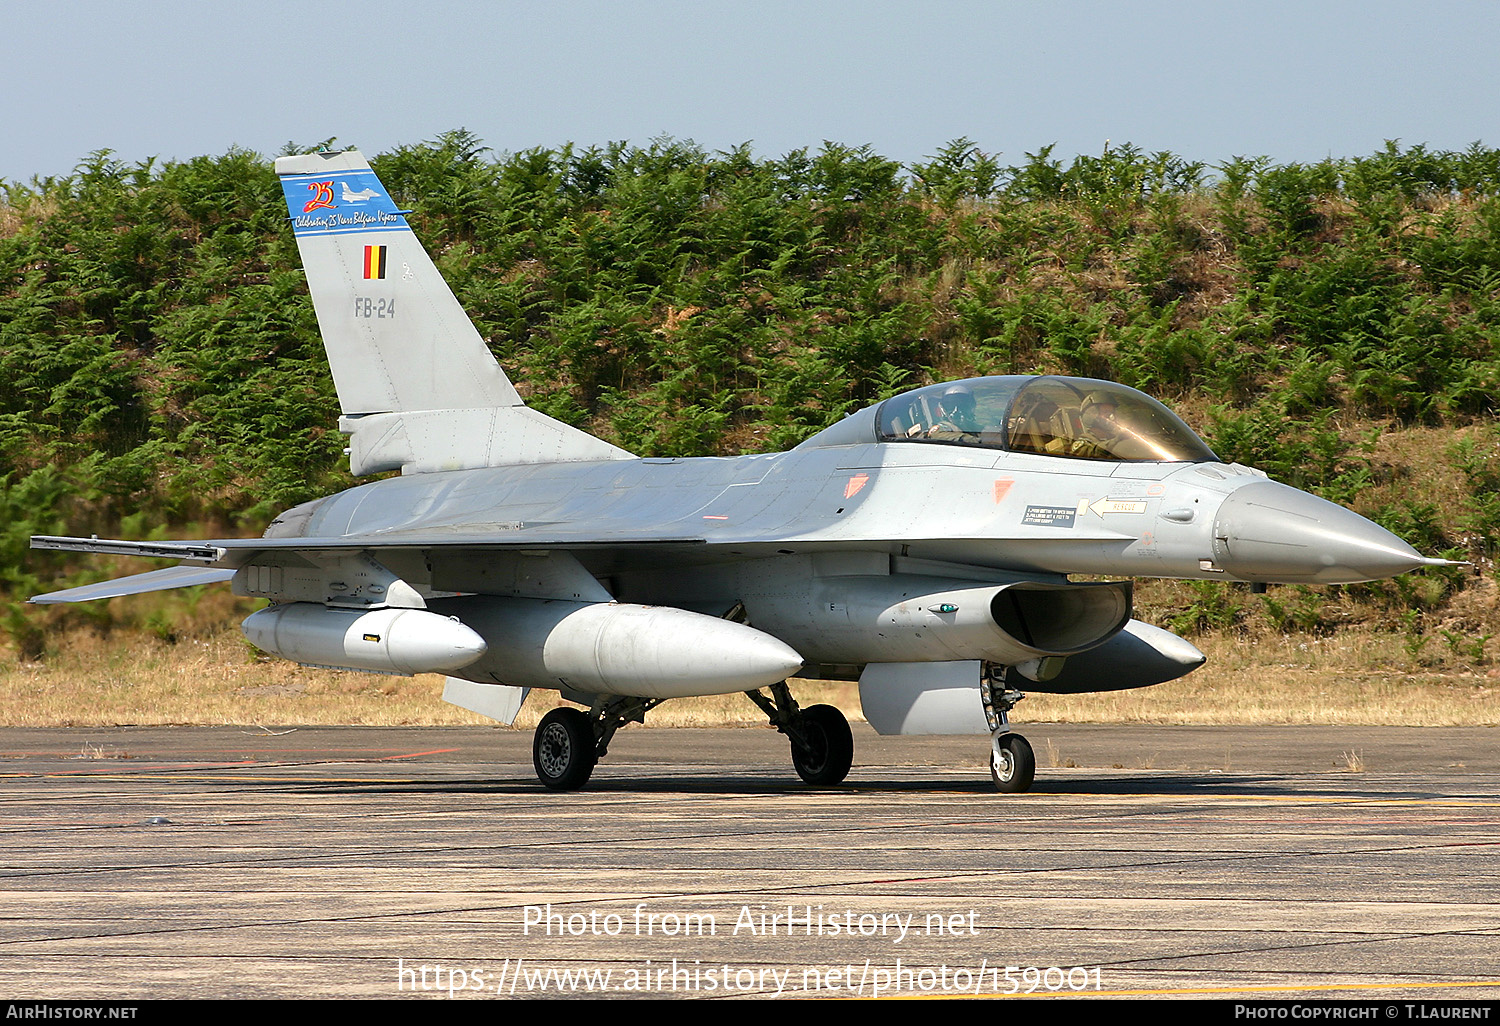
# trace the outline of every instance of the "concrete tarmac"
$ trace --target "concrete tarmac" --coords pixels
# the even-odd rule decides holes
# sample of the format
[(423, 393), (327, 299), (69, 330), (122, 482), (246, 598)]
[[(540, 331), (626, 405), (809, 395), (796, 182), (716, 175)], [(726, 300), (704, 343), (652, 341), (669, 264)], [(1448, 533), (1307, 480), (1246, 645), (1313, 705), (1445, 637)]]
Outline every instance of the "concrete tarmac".
[(246, 728), (0, 729), (0, 889), (0, 994), (7, 998), (130, 1002), (150, 998), (836, 997), (905, 995), (1178, 996), (1260, 1000), (1331, 998), (1373, 1003), (1500, 998), (1500, 732), (1487, 728), (1156, 727), (1023, 724), (1041, 765), (1030, 795), (993, 794), (984, 763), (986, 738), (880, 738), (856, 724), (856, 765), (845, 787), (811, 790), (791, 772), (786, 740), (770, 730), (624, 729), (585, 792), (549, 793), (532, 776), (529, 733), (480, 728), (307, 728), (273, 734)]

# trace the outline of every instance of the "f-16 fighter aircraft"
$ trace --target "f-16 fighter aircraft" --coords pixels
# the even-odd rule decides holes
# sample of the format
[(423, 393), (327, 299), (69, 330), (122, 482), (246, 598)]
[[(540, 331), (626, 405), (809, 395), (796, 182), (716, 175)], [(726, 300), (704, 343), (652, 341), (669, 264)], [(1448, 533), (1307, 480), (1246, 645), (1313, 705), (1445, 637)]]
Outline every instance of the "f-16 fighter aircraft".
[(1106, 381), (1059, 377), (985, 377), (915, 389), (855, 413), (785, 453), (727, 458), (644, 459), (527, 408), (360, 152), (281, 157), (276, 163), (335, 381), (353, 474), (401, 473), (283, 512), (260, 538), (177, 543), (34, 537), (34, 547), (178, 559), (178, 566), (34, 598), (67, 603), (229, 579), (236, 594), (270, 601), (242, 625), (257, 647), (306, 664), (400, 674), (445, 673), (445, 700), (510, 724), (531, 688), (554, 689), (576, 706), (550, 711), (534, 733), (534, 766), (542, 783), (558, 790), (583, 787), (617, 729), (670, 698), (744, 692), (790, 740), (794, 769), (811, 785), (836, 785), (850, 770), (854, 748), (846, 717), (832, 706), (798, 707), (787, 678), (857, 680), (864, 715), (880, 734), (989, 734), (993, 783), (1003, 792), (1029, 789), (1035, 756), (1007, 719), (1024, 690), (1074, 694), (1141, 687), (1180, 677), (1204, 661), (1193, 644), (1133, 618), (1130, 581), (1072, 582), (1070, 575), (1303, 583), (1358, 582), (1439, 564), (1351, 511), (1221, 460), (1171, 411), (1140, 392)]

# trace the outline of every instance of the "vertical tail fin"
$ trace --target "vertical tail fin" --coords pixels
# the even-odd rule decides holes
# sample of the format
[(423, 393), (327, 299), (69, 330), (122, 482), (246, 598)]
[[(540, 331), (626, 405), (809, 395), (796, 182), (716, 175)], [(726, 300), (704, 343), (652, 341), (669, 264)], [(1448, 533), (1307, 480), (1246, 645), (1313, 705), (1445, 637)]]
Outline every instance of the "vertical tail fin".
[(279, 158), (276, 162), (344, 415), (352, 417), (393, 412), (521, 405), (521, 400), (412, 231), (401, 212), (357, 150)]
[(276, 163), (341, 405), (341, 429), (351, 435), (351, 466), (356, 474), (401, 468), (405, 473), (521, 463), (622, 458), (629, 453), (527, 408), (412, 231), (404, 215), (358, 151), (280, 157)]

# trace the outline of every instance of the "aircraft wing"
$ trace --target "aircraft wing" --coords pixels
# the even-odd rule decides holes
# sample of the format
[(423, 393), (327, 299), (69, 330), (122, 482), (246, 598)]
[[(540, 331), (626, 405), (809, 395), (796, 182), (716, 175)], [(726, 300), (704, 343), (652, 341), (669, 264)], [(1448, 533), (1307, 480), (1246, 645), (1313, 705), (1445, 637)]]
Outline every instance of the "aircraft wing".
[(237, 570), (265, 553), (354, 553), (398, 549), (528, 550), (559, 549), (582, 552), (592, 549), (640, 550), (656, 546), (704, 546), (704, 538), (658, 537), (635, 539), (585, 540), (580, 532), (564, 540), (557, 536), (568, 532), (484, 532), (427, 530), (331, 537), (306, 537), (223, 539), (200, 542), (155, 542), (58, 536), (32, 536), (31, 547), (37, 549), (182, 560), (181, 565), (31, 597), (30, 602), (38, 604), (76, 603), (232, 580)]
[(31, 549), (74, 551), (98, 554), (124, 555), (148, 558), (164, 558), (198, 562), (216, 562), (225, 557), (225, 550), (218, 542), (159, 542), (101, 539), (96, 536), (85, 538), (57, 536), (32, 536), (30, 543)]
[[(237, 569), (273, 553), (301, 554), (376, 553), (393, 550), (460, 550), (474, 552), (560, 551), (573, 553), (596, 569), (600, 565), (656, 563), (665, 558), (682, 565), (712, 561), (723, 548), (732, 545), (737, 556), (768, 556), (795, 544), (800, 552), (870, 548), (869, 538), (770, 537), (757, 533), (711, 528), (702, 535), (674, 534), (658, 525), (618, 526), (583, 525), (553, 522), (379, 531), (340, 536), (219, 539), (192, 542), (144, 541), (58, 536), (33, 536), (31, 548), (179, 560), (183, 565), (36, 596), (29, 601), (42, 604), (80, 602), (231, 580)], [(1130, 539), (1105, 529), (1067, 540), (1119, 541)], [(1064, 541), (1054, 535), (1010, 539), (1034, 546)]]
[[(465, 525), (460, 528), (431, 528), (369, 532), (338, 536), (304, 536), (210, 540), (198, 542), (153, 542), (56, 536), (33, 536), (31, 548), (171, 559), (235, 568), (245, 565), (261, 552), (327, 552), (393, 549), (562, 549), (580, 551), (617, 548), (682, 547), (711, 549), (724, 544), (738, 548), (796, 544), (806, 552), (813, 549), (868, 548), (871, 540), (864, 537), (802, 537), (716, 529), (697, 535), (671, 534), (653, 525), (601, 529), (600, 525), (559, 523), (513, 524), (499, 525)], [(1071, 533), (1065, 538), (1032, 529), (1008, 533), (1006, 540), (1030, 543), (1132, 540), (1132, 536), (1105, 529)]]
[(604, 538), (582, 531), (548, 531), (534, 528), (528, 531), (486, 532), (430, 530), (381, 532), (331, 537), (299, 537), (220, 539), (201, 542), (154, 542), (57, 536), (32, 536), (30, 548), (180, 560), (238, 568), (262, 552), (325, 552), (394, 549), (450, 548), (483, 549), (607, 548), (623, 545), (703, 545), (705, 537), (653, 536)]

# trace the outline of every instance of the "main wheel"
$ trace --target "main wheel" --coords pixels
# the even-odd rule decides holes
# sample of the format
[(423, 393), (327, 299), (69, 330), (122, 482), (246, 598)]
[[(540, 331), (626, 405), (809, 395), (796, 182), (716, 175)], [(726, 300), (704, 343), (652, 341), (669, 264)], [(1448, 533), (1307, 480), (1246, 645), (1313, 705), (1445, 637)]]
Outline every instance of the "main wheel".
[(588, 716), (579, 710), (568, 708), (558, 708), (549, 713), (541, 720), (534, 734), (533, 761), (538, 778), (547, 787), (558, 790), (578, 789), (588, 782), (597, 760), (593, 727)]
[(1029, 743), (1022, 735), (1007, 732), (992, 743), (991, 763), (992, 777), (997, 791), (1011, 793), (1023, 793), (1029, 791), (1034, 780), (1035, 770), (1035, 758), (1033, 750)]
[(852, 765), (853, 751), (852, 734), (847, 720), (837, 708), (826, 705), (817, 705), (801, 710), (800, 730), (809, 748), (792, 743), (792, 762), (799, 776), (807, 783), (820, 786), (837, 784), (844, 780)]

